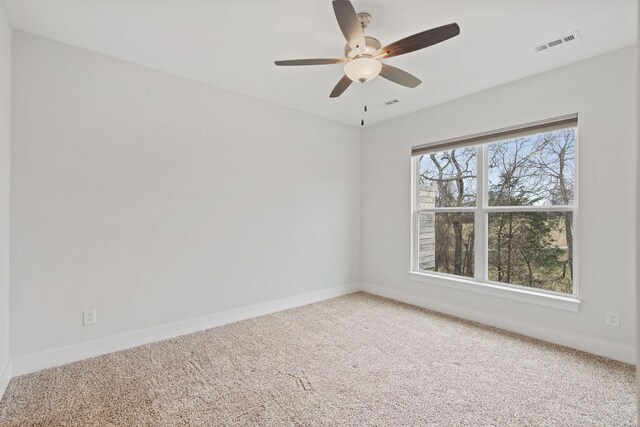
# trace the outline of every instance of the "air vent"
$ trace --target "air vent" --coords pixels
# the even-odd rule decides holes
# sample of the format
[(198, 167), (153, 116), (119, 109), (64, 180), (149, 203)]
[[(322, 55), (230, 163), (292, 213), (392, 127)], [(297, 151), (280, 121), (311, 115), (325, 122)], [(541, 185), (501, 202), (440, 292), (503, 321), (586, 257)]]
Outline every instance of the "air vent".
[(548, 43), (549, 48), (550, 47), (553, 47), (563, 43), (564, 42), (560, 39), (558, 39), (553, 41), (552, 41)]
[(399, 103), (399, 100), (395, 99), (394, 99), (382, 103), (381, 106), (384, 107), (396, 104), (397, 103)]
[(537, 52), (541, 52), (560, 45), (566, 43), (570, 42), (581, 37), (578, 31), (574, 31), (574, 32), (563, 36), (553, 40), (541, 45), (535, 47), (534, 50)]

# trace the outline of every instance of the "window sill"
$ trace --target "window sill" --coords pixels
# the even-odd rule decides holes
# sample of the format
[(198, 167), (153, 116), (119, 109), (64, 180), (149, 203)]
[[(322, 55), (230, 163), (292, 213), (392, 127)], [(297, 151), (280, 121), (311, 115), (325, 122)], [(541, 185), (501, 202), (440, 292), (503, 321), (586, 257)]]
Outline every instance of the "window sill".
[(560, 309), (575, 312), (579, 311), (580, 300), (574, 297), (549, 294), (507, 286), (484, 282), (478, 280), (444, 276), (444, 275), (421, 272), (410, 271), (409, 274), (411, 280), (473, 292), (485, 295), (495, 296), (507, 299), (525, 302)]

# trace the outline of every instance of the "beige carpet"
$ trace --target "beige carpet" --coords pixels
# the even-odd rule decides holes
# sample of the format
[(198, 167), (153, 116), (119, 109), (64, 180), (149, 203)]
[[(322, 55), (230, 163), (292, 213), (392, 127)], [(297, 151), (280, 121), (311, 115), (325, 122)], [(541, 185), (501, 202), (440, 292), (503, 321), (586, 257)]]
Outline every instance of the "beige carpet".
[(368, 295), (359, 293), (77, 363), (13, 379), (0, 406), (0, 425), (5, 426), (132, 426), (137, 425), (160, 426), (188, 425), (205, 426), (393, 426), (416, 425), (453, 426), (463, 425), (540, 426), (635, 426), (634, 367)]

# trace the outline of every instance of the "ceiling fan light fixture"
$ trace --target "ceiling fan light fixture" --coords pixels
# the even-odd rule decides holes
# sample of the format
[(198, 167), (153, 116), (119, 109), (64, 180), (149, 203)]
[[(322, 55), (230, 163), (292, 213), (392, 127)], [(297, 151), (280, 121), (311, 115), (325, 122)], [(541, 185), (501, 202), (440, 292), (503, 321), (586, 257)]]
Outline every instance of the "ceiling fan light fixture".
[(363, 83), (372, 79), (379, 75), (382, 68), (382, 63), (375, 59), (367, 57), (362, 57), (353, 60), (345, 64), (344, 69), (345, 74), (353, 81)]

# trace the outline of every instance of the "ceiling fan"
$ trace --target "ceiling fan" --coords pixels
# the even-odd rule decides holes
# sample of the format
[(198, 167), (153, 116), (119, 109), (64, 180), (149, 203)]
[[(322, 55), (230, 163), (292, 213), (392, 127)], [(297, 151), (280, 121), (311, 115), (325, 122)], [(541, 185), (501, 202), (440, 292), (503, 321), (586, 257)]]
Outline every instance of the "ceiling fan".
[(382, 62), (381, 60), (415, 51), (441, 42), (458, 35), (460, 31), (458, 24), (454, 23), (424, 31), (407, 37), (383, 47), (376, 38), (364, 35), (364, 30), (371, 21), (371, 15), (367, 13), (356, 13), (352, 3), (348, 0), (332, 0), (333, 8), (340, 28), (347, 41), (344, 58), (327, 58), (275, 61), (276, 66), (300, 66), (309, 65), (344, 64), (344, 74), (331, 93), (330, 98), (338, 97), (354, 82), (364, 83), (379, 75), (393, 82), (413, 89), (420, 84), (421, 80), (405, 71)]

